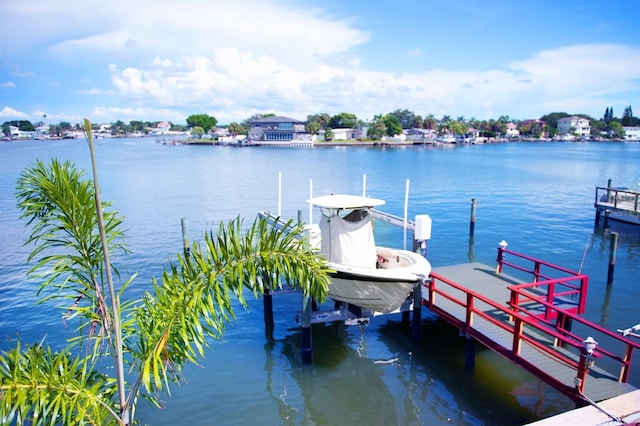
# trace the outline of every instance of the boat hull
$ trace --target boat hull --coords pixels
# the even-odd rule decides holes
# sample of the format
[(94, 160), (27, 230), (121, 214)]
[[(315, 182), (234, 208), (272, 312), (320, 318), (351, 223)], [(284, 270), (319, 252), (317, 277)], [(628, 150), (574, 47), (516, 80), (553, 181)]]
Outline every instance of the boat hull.
[[(384, 265), (375, 269), (351, 267), (330, 262), (330, 267), (336, 271), (331, 274), (331, 283), (328, 290), (328, 297), (336, 301), (347, 303), (381, 313), (388, 313), (398, 310), (410, 295), (420, 280), (428, 278), (431, 268), (429, 262), (421, 256), (412, 252), (401, 250), (392, 250), (378, 247), (379, 258), (382, 263), (383, 258), (379, 255), (391, 253), (394, 255), (386, 258)], [(396, 267), (392, 266), (395, 261), (408, 266)]]

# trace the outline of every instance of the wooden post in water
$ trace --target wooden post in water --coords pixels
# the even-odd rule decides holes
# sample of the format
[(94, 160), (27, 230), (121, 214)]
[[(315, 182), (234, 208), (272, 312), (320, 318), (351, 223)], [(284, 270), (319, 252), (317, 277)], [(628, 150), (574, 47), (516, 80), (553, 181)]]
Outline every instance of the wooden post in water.
[(608, 229), (610, 227), (609, 224), (609, 217), (611, 213), (611, 211), (612, 210), (606, 209), (604, 213), (604, 220), (603, 225), (605, 229)]
[(312, 308), (311, 297), (305, 294), (302, 299), (301, 329), (301, 356), (303, 364), (310, 364), (312, 361), (312, 344), (311, 321), (311, 312)]
[(189, 258), (190, 252), (190, 247), (188, 233), (188, 219), (186, 218), (182, 218), (181, 221), (182, 234), (183, 242), (183, 251), (185, 258)]
[(476, 199), (472, 197), (471, 202), (471, 209), (470, 228), (469, 232), (470, 236), (474, 236), (475, 224), (477, 207), (478, 203)]
[[(311, 317), (312, 307), (313, 301), (311, 296), (307, 295), (303, 295), (302, 300), (302, 310), (300, 319), (301, 329), (301, 356), (303, 364), (310, 364), (312, 361), (312, 340)], [(298, 209), (298, 222), (302, 224), (302, 211)]]
[(611, 285), (614, 280), (614, 272), (615, 266), (616, 256), (618, 241), (618, 232), (612, 232), (611, 234), (610, 251), (608, 271), (607, 280), (607, 285)]
[(421, 339), (422, 337), (421, 321), (422, 317), (421, 313), (422, 295), (422, 290), (423, 280), (419, 279), (416, 284), (413, 291), (413, 307), (412, 330), (412, 334), (414, 339)]
[(465, 333), (465, 352), (464, 361), (465, 369), (470, 370), (474, 369), (475, 365), (475, 339), (471, 336)]
[(269, 289), (270, 282), (266, 281), (265, 284), (265, 288), (263, 296), (263, 309), (264, 315), (265, 333), (267, 337), (271, 337), (273, 335), (274, 327), (273, 309), (272, 296)]

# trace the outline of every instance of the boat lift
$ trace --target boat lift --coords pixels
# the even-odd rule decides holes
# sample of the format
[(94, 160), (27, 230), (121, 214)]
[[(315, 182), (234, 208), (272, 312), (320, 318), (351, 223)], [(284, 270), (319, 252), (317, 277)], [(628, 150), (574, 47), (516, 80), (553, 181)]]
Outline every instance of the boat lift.
[[(336, 303), (335, 309), (322, 311), (314, 310), (309, 311), (304, 301), (302, 311), (297, 312), (296, 321), (302, 325), (341, 321), (348, 325), (361, 325), (369, 323), (370, 318), (385, 314), (353, 305), (341, 303)], [(426, 257), (427, 242), (431, 237), (431, 228), (432, 222), (429, 214), (416, 215), (414, 222), (408, 219), (408, 206), (409, 180), (406, 180), (404, 218), (374, 209), (370, 210), (373, 218), (404, 229), (404, 245), (406, 250), (407, 240), (407, 231), (413, 231), (414, 250), (420, 250), (420, 254)], [(414, 326), (418, 328), (421, 316), (422, 294), (422, 287), (430, 277), (419, 277), (412, 295), (409, 295), (399, 309), (390, 313), (403, 313), (403, 320), (408, 320), (409, 312), (414, 312)], [(286, 223), (281, 217), (282, 183), (282, 174), (278, 172), (278, 205), (277, 216), (267, 211), (260, 211), (259, 216), (266, 219), (271, 223), (283, 229)], [(311, 240), (314, 240), (313, 219), (312, 206), (310, 203), (307, 229), (310, 235)], [(313, 181), (309, 180), (309, 199), (313, 199)], [(366, 173), (363, 177), (362, 195), (366, 197)], [(271, 306), (271, 294), (266, 294), (265, 307)], [(298, 211), (298, 220), (301, 221), (302, 212)], [(266, 314), (265, 318), (272, 318), (272, 314)], [(272, 291), (273, 295), (280, 291)], [(284, 292), (289, 292), (285, 288)]]

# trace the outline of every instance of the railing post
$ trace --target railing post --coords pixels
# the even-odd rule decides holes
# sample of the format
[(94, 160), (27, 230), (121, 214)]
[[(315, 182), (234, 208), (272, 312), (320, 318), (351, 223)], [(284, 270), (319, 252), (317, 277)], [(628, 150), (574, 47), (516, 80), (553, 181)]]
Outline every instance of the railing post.
[(497, 262), (496, 270), (496, 274), (501, 274), (502, 272), (504, 257), (504, 251), (505, 251), (508, 244), (505, 240), (503, 240), (499, 243), (498, 247)]
[(583, 276), (581, 280), (581, 285), (579, 299), (578, 312), (576, 312), (580, 315), (584, 314), (586, 310), (586, 303), (588, 287), (588, 280), (589, 282), (588, 276)]
[(539, 281), (540, 269), (541, 265), (539, 261), (535, 261), (534, 272), (534, 281), (532, 282), (537, 282)]
[(553, 306), (553, 303), (555, 291), (555, 281), (552, 281), (547, 287), (547, 300), (546, 300), (548, 304), (545, 308), (545, 320), (550, 320), (552, 316), (552, 308), (549, 306)]
[(628, 379), (631, 363), (633, 348), (633, 346), (629, 344), (626, 344), (624, 354), (622, 358), (622, 364), (620, 372), (618, 379), (619, 382), (626, 383)]
[(588, 370), (587, 365), (587, 359), (589, 356), (585, 348), (580, 348), (580, 355), (579, 364), (575, 381), (576, 389), (580, 394), (584, 394), (585, 381)]
[(514, 355), (519, 356), (521, 349), (521, 339), (523, 331), (524, 326), (524, 322), (520, 318), (516, 318), (514, 325), (513, 338), (512, 347), (512, 351)]
[(466, 310), (466, 327), (470, 329), (473, 325), (474, 309), (474, 298), (472, 294), (473, 293), (467, 292), (466, 303), (467, 303)]

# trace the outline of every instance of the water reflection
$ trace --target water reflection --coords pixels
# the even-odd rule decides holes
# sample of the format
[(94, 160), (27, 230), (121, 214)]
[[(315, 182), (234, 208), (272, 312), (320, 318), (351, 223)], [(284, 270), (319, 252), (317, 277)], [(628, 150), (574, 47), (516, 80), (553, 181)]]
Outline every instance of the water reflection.
[[(412, 339), (410, 326), (399, 321), (389, 320), (371, 326), (374, 330), (360, 330), (355, 326), (349, 329), (342, 324), (313, 325), (313, 364), (304, 366), (301, 361), (301, 334), (295, 330), (282, 339), (268, 339), (264, 346), (265, 356), (266, 389), (277, 409), (282, 424), (485, 424), (521, 424), (552, 415), (573, 407), (573, 403), (557, 391), (478, 344), (476, 368), (470, 371), (464, 368), (464, 338), (459, 337), (454, 328), (439, 320), (423, 320), (424, 338), (420, 341)], [(285, 358), (302, 401), (298, 400), (285, 379), (279, 380), (278, 361), (281, 357)]]

